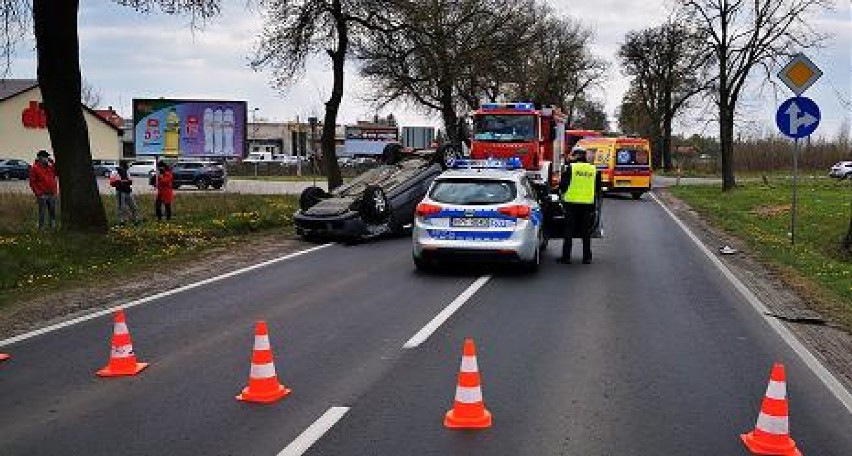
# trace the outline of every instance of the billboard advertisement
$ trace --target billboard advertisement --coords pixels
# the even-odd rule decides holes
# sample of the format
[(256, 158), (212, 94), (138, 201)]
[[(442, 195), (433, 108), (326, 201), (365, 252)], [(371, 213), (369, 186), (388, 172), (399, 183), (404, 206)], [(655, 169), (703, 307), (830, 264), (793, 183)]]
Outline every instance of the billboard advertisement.
[(349, 156), (372, 155), (380, 155), (387, 144), (399, 142), (399, 132), (397, 127), (378, 125), (372, 125), (360, 124), (353, 126), (345, 126), (345, 132), (344, 155)]
[(133, 99), (134, 146), (136, 155), (155, 155), (165, 157), (203, 157), (207, 156), (230, 157), (245, 157), (247, 110), (246, 101), (216, 101), (164, 99)]

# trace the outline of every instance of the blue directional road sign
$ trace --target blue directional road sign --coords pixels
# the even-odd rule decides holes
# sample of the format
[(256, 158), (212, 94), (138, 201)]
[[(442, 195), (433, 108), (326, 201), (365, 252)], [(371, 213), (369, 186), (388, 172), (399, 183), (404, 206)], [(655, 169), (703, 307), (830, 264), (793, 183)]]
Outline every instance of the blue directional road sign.
[(780, 131), (786, 136), (797, 139), (809, 136), (815, 131), (819, 124), (821, 116), (818, 105), (813, 101), (806, 97), (793, 97), (781, 104), (776, 114), (776, 123)]

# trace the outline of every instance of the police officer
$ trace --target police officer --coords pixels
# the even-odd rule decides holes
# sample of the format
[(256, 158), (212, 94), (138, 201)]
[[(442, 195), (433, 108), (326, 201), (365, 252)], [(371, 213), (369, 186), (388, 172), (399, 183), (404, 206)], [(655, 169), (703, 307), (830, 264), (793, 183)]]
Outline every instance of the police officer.
[(582, 238), (583, 248), (583, 263), (588, 264), (592, 262), (591, 241), (591, 224), (595, 211), (595, 201), (601, 190), (601, 178), (595, 166), (587, 162), (586, 151), (580, 148), (574, 148), (572, 152), (572, 161), (562, 174), (560, 185), (560, 193), (565, 213), (564, 237), (562, 257), (559, 262), (565, 264), (570, 263), (572, 245), (574, 235), (578, 234)]

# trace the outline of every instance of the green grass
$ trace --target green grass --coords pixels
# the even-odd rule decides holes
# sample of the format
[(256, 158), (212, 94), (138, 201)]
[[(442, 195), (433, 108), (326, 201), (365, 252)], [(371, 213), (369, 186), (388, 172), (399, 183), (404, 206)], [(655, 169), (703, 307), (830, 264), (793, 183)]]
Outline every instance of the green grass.
[[(32, 195), (0, 194), (0, 308), (22, 297), (93, 281), (105, 276), (114, 277), (131, 272), (144, 270), (160, 263), (173, 263), (180, 259), (202, 255), (206, 249), (236, 244), (255, 232), (277, 230), (284, 235), (292, 235), (292, 216), (298, 204), (294, 197), (219, 193), (208, 195), (179, 195), (174, 202), (174, 219), (169, 222), (157, 222), (153, 217), (153, 201), (150, 195), (137, 196), (140, 212), (147, 219), (138, 226), (113, 227), (104, 235), (39, 232), (35, 229), (37, 213)], [(105, 196), (104, 201), (111, 224), (115, 222), (115, 197)]]
[(842, 248), (842, 242), (849, 224), (852, 182), (821, 179), (800, 179), (797, 216), (796, 245), (791, 247), (789, 234), (790, 229), (792, 189), (791, 179), (771, 179), (772, 189), (756, 183), (741, 184), (732, 192), (723, 192), (716, 186), (684, 186), (668, 189), (676, 196), (684, 200), (714, 225), (744, 240), (759, 254), (760, 258), (797, 285), (801, 285), (806, 293), (821, 302), (815, 303), (823, 311), (828, 313), (847, 328), (852, 328), (852, 256)]

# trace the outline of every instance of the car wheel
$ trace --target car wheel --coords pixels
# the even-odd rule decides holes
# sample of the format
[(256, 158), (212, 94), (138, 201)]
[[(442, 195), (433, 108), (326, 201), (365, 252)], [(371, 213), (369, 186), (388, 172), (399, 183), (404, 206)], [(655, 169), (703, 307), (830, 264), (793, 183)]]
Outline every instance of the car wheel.
[(391, 165), (397, 164), (402, 158), (403, 149), (402, 145), (396, 143), (392, 143), (387, 145), (383, 148), (382, 155), (382, 161), (384, 164)]
[(640, 200), (641, 198), (643, 193), (641, 192), (632, 192), (631, 197), (632, 195), (632, 199), (636, 200)]
[(533, 259), (530, 260), (524, 263), (524, 271), (528, 273), (532, 273), (537, 272), (540, 266), (541, 262), (541, 254), (542, 248), (540, 247), (542, 243), (541, 234), (539, 234), (539, 240)]
[(300, 209), (304, 211), (314, 206), (324, 199), (330, 197), (331, 195), (321, 188), (316, 186), (311, 186), (304, 189), (300, 195), (299, 202)]
[(453, 161), (457, 159), (462, 158), (461, 154), (461, 150), (453, 145), (449, 144), (446, 144), (439, 147), (436, 156), (436, 160), (441, 166), (445, 170), (451, 166)]
[(421, 272), (430, 272), (434, 270), (433, 264), (426, 260), (422, 258), (413, 257), (413, 261), (416, 269)]
[(363, 192), (359, 206), (359, 210), (362, 220), (367, 223), (373, 225), (377, 225), (388, 222), (392, 213), (392, 209), (385, 193), (381, 187), (374, 185), (368, 185)]
[(204, 190), (208, 189), (210, 185), (210, 181), (207, 177), (202, 177), (197, 180), (196, 185), (197, 186), (199, 190)]
[(0, 174), (0, 179), (5, 180), (9, 180), (10, 178), (10, 176), (8, 172), (2, 172), (4, 173)]
[(218, 190), (222, 189), (223, 185), (223, 183), (215, 183), (217, 184), (213, 184), (212, 187), (217, 190)]

